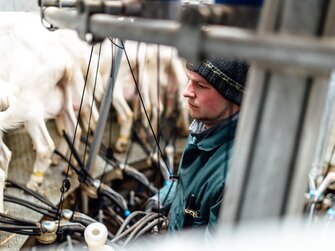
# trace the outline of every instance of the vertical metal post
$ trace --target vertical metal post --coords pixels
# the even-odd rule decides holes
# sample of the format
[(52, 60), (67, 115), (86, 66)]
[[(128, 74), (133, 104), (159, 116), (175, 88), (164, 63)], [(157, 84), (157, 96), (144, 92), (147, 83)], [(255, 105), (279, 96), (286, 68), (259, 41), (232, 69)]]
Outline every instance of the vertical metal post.
[[(317, 143), (317, 149), (315, 154), (314, 161), (312, 164), (311, 177), (315, 180), (316, 176), (323, 175), (328, 161), (327, 151), (327, 146), (332, 143), (330, 138), (327, 138), (327, 135), (332, 134), (331, 130), (335, 127), (335, 122), (330, 120), (335, 117), (335, 110), (334, 112), (335, 104), (334, 100), (335, 94), (335, 68), (331, 76), (329, 85), (329, 89), (327, 94), (325, 110), (322, 120), (320, 132), (319, 137)], [(323, 32), (323, 35), (327, 37), (335, 37), (335, 14), (335, 0), (331, 0), (329, 4), (328, 12), (326, 17), (326, 21)]]
[(311, 177), (315, 180), (319, 176), (324, 174), (325, 161), (324, 156), (325, 158), (326, 144), (331, 143), (327, 139), (327, 135), (329, 135), (332, 124), (330, 120), (331, 120), (331, 116), (334, 110), (335, 85), (335, 72), (333, 72), (329, 84), (329, 88), (327, 93), (326, 100), (325, 110), (322, 119), (320, 131), (318, 139), (316, 142), (316, 151), (314, 157), (313, 164), (312, 162)]
[(92, 168), (94, 165), (102, 140), (103, 134), (109, 113), (113, 98), (113, 91), (116, 79), (120, 65), (122, 56), (123, 50), (117, 47), (117, 51), (115, 61), (114, 70), (112, 76), (110, 76), (107, 89), (100, 108), (99, 117), (97, 124), (96, 130), (94, 134), (93, 141), (87, 163), (86, 167), (88, 171), (92, 174)]
[[(303, 208), (304, 192), (307, 185), (308, 175), (315, 151), (315, 143), (318, 135), (328, 84), (328, 75), (321, 75), (317, 78), (284, 66), (278, 71), (271, 71), (256, 65), (254, 70), (251, 70), (248, 81), (248, 92), (242, 106), (241, 119), (238, 128), (237, 141), (235, 145), (230, 178), (226, 191), (221, 217), (221, 223), (235, 223), (258, 219), (275, 218), (291, 215), (301, 214)], [(262, 15), (260, 22), (260, 32), (276, 32), (286, 34), (303, 34), (309, 36), (316, 36), (323, 25), (322, 17), (326, 1), (320, 0), (294, 1), (286, 0), (282, 1), (270, 0), (265, 3)]]

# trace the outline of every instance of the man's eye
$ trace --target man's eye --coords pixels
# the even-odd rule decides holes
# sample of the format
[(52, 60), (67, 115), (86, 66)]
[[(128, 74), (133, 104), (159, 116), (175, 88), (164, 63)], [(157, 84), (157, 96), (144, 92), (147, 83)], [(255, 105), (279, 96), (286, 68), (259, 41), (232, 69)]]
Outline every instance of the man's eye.
[(198, 84), (199, 88), (206, 88), (208, 87), (199, 83)]

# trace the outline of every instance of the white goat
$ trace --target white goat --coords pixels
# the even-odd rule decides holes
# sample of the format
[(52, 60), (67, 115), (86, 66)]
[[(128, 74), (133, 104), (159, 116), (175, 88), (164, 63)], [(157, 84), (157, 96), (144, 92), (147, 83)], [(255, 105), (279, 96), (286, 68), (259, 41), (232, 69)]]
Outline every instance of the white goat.
[[(127, 148), (128, 143), (130, 136), (134, 114), (132, 110), (129, 106), (126, 100), (126, 96), (129, 96), (130, 90), (134, 90), (134, 81), (127, 62), (125, 55), (123, 54), (113, 91), (113, 105), (117, 113), (117, 119), (120, 126), (120, 130), (118, 138), (115, 144), (115, 149), (120, 152), (124, 152)], [(144, 94), (143, 95), (144, 102), (150, 113), (150, 102), (148, 92), (143, 90), (149, 86), (145, 85), (141, 85), (141, 80), (143, 75), (146, 57), (146, 44), (143, 44), (137, 49), (137, 43), (127, 42), (125, 46), (127, 51), (130, 63), (135, 75), (139, 77), (140, 88)], [(100, 70), (104, 83), (107, 84), (110, 73), (111, 65), (111, 47), (110, 43), (107, 39), (102, 45), (101, 62), (102, 62)], [(138, 69), (135, 69), (137, 57), (139, 59), (138, 64)], [(103, 88), (106, 89), (107, 85)]]
[[(33, 189), (43, 181), (43, 176), (51, 161), (50, 159), (55, 147), (52, 139), (46, 127), (45, 120), (51, 118), (57, 118), (64, 122), (67, 132), (73, 136), (76, 121), (76, 117), (73, 108), (72, 95), (74, 82), (75, 64), (69, 54), (54, 37), (55, 35), (45, 30), (39, 22), (38, 18), (25, 13), (9, 13), (3, 12), (0, 16), (0, 59), (1, 65), (0, 74), (0, 78), (3, 84), (0, 87), (7, 91), (13, 89), (12, 93), (15, 98), (10, 98), (10, 106), (4, 111), (0, 112), (0, 130), (4, 131), (16, 128), (22, 123), (31, 137), (36, 150), (36, 157), (33, 168), (33, 172), (27, 185)], [(8, 164), (11, 156), (10, 152), (1, 139), (0, 152), (1, 155), (0, 160), (1, 168), (7, 173)], [(80, 129), (76, 135), (80, 138)]]
[[(150, 54), (148, 57), (145, 76), (148, 78), (143, 81), (143, 84), (150, 85), (150, 88), (148, 88), (152, 111), (151, 118), (151, 123), (156, 134), (157, 128), (158, 118), (164, 110), (166, 117), (171, 117), (174, 110), (174, 102), (177, 100), (178, 109), (180, 113), (179, 118), (178, 117), (180, 125), (178, 125), (182, 130), (182, 134), (187, 134), (189, 123), (188, 106), (186, 100), (182, 95), (183, 91), (187, 84), (188, 80), (185, 68), (186, 63), (182, 59), (178, 57), (176, 49), (172, 47), (165, 46), (149, 45), (150, 47), (148, 51)], [(165, 108), (161, 101), (164, 95), (166, 95), (168, 100)], [(160, 89), (160, 97), (158, 97), (157, 92), (158, 86)], [(159, 86), (157, 83), (159, 78)], [(158, 115), (158, 107), (160, 107), (159, 111)]]
[[(96, 95), (102, 96), (103, 81), (99, 70), (97, 69), (98, 65), (98, 56), (93, 53), (91, 58), (91, 62), (89, 62), (90, 58), (90, 48), (89, 44), (80, 39), (75, 31), (66, 29), (60, 29), (54, 32), (57, 36), (60, 42), (68, 52), (76, 63), (74, 66), (76, 69), (75, 73), (80, 75), (74, 76), (76, 82), (73, 99), (75, 106), (75, 110), (78, 111), (79, 106), (81, 97), (82, 91), (84, 87), (83, 79), (87, 79), (86, 89), (85, 90), (83, 100), (83, 105), (80, 116), (82, 120), (82, 124), (85, 130), (88, 131), (88, 124), (90, 123), (91, 130), (95, 130), (96, 123), (99, 115), (97, 107), (94, 101), (93, 91), (94, 87), (95, 79), (96, 81)], [(92, 106), (92, 115), (91, 120), (89, 120), (90, 114), (91, 104)], [(90, 70), (87, 69), (90, 63)], [(86, 76), (87, 72), (88, 74), (87, 78)]]
[[(45, 172), (50, 163), (50, 158), (55, 147), (46, 127), (44, 119), (57, 118), (56, 123), (59, 127), (66, 129), (69, 134), (73, 136), (76, 121), (76, 117), (73, 108), (79, 105), (78, 90), (82, 87), (88, 61), (88, 47), (82, 44), (78, 46), (66, 39), (67, 35), (56, 32), (50, 33), (40, 25), (38, 18), (25, 13), (2, 13), (0, 17), (0, 60), (2, 67), (0, 71), (0, 128), (0, 164), (6, 175), (11, 155), (10, 151), (2, 140), (2, 131), (10, 130), (24, 124), (33, 141), (36, 148), (36, 158), (28, 186), (34, 188), (41, 183)], [(123, 57), (114, 90), (113, 104), (118, 113), (121, 131), (116, 147), (123, 151), (128, 142), (132, 125), (133, 113), (125, 100), (123, 93), (124, 89), (134, 85), (125, 57)], [(139, 58), (139, 77), (145, 103), (149, 113), (154, 109), (150, 108), (154, 103), (153, 98), (157, 93), (154, 89), (156, 79), (151, 71), (156, 68), (153, 63), (156, 59), (155, 52), (148, 54), (149, 46), (143, 43), (137, 50), (137, 44), (127, 41), (126, 46), (133, 69), (137, 58)], [(185, 78), (184, 67), (178, 59), (171, 59), (165, 52), (161, 66), (161, 79), (169, 79), (163, 75), (169, 72), (175, 75), (178, 85), (186, 84)], [(106, 84), (110, 72), (111, 54), (105, 46), (102, 51), (101, 65), (98, 75), (98, 88), (102, 80)], [(92, 95), (92, 84), (94, 80), (94, 72), (88, 76), (89, 86)], [(93, 70), (97, 63), (97, 58), (93, 54)], [(84, 101), (89, 107), (91, 101), (88, 96)], [(78, 130), (76, 143), (79, 144), (80, 130)], [(171, 64), (172, 70), (167, 70), (166, 65)], [(61, 149), (65, 151), (67, 147), (63, 145)], [(101, 90), (96, 96), (101, 96)], [(187, 113), (187, 109), (180, 110)], [(95, 122), (97, 117), (93, 115)]]
[[(170, 85), (174, 86), (174, 88), (169, 87), (169, 90), (174, 90), (173, 97), (178, 99), (179, 109), (181, 113), (181, 121), (180, 125), (184, 133), (188, 131), (189, 122), (188, 117), (188, 107), (182, 96), (182, 91), (187, 83), (187, 78), (185, 70), (185, 65), (181, 59), (177, 56), (176, 50), (171, 47), (140, 43), (130, 41), (126, 41), (125, 48), (134, 74), (137, 79), (144, 103), (154, 129), (156, 132), (158, 115), (157, 112), (158, 105), (157, 90), (157, 56), (159, 47), (160, 77), (160, 88), (163, 89)], [(119, 124), (120, 124), (120, 133), (115, 145), (115, 149), (120, 152), (124, 152), (127, 148), (130, 136), (134, 113), (129, 106), (126, 100), (129, 93), (133, 90), (135, 85), (125, 55), (122, 55), (120, 68), (117, 76), (113, 94), (113, 105), (116, 110)], [(103, 42), (101, 65), (100, 72), (106, 85), (110, 71), (111, 53), (111, 47), (108, 40)], [(149, 125), (144, 113), (144, 109), (141, 108), (142, 122), (147, 129)], [(168, 107), (167, 116), (171, 116), (172, 110), (172, 105)], [(164, 110), (163, 104), (160, 102), (160, 113)]]

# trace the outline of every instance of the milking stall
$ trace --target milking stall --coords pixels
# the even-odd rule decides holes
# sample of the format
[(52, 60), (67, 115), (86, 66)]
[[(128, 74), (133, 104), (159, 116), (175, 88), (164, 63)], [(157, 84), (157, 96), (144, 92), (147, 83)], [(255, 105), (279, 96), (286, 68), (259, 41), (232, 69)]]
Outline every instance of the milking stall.
[(47, 0), (0, 0), (0, 250), (87, 250), (91, 251), (148, 250), (334, 250), (335, 212), (335, 0)]

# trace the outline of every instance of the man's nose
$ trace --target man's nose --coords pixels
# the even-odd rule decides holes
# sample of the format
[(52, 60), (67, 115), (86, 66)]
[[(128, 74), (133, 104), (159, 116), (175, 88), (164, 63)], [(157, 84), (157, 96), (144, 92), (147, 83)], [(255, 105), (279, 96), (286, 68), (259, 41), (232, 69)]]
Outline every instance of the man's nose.
[(193, 98), (195, 97), (194, 86), (191, 80), (190, 79), (186, 87), (183, 92), (183, 96), (186, 98)]

